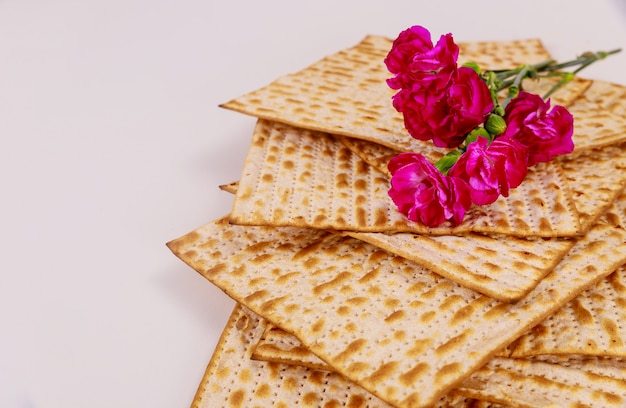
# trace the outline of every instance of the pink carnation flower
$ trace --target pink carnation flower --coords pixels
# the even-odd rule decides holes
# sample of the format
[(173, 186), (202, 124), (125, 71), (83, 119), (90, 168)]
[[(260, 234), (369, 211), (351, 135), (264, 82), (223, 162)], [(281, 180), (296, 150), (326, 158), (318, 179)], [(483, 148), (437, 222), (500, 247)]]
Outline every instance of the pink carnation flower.
[(472, 202), (477, 205), (483, 205), (490, 204), (496, 201), (500, 195), (507, 197), (510, 189), (519, 186), (527, 174), (527, 149), (516, 140), (504, 137), (499, 137), (490, 143), (485, 137), (479, 137), (475, 142), (470, 143), (465, 153), (461, 155), (449, 172), (450, 176), (459, 177), (468, 183)]
[(550, 101), (544, 101), (539, 95), (524, 92), (520, 92), (506, 107), (504, 116), (507, 126), (504, 136), (516, 139), (528, 148), (528, 167), (538, 163), (551, 161), (554, 156), (571, 153), (575, 147), (572, 139), (573, 131), (573, 117), (564, 107), (555, 105), (550, 112)]
[(459, 51), (458, 47), (454, 42), (451, 34), (442, 35), (436, 45), (433, 46), (430, 33), (426, 28), (419, 26), (413, 26), (399, 34), (385, 60), (388, 70), (396, 76), (387, 81), (389, 86), (393, 89), (411, 88), (417, 82), (427, 86), (438, 88), (445, 86), (455, 69)]
[(432, 140), (435, 146), (453, 148), (459, 146), (465, 138), (466, 134), (484, 122), (486, 116), (493, 108), (493, 103), (490, 92), (486, 84), (475, 71), (466, 67), (460, 67), (453, 75), (447, 87), (437, 91), (433, 89), (417, 85), (410, 89), (402, 89), (393, 97), (393, 104), (397, 111), (403, 114), (405, 127), (411, 136), (419, 140)]
[(438, 169), (423, 156), (415, 153), (401, 153), (390, 160), (388, 167), (392, 174), (391, 187), (388, 193), (401, 213), (405, 214), (409, 220), (419, 222), (430, 227), (435, 227), (448, 220), (457, 225), (462, 221), (466, 212), (471, 206), (470, 192), (466, 182), (459, 178), (446, 176), (440, 173)]

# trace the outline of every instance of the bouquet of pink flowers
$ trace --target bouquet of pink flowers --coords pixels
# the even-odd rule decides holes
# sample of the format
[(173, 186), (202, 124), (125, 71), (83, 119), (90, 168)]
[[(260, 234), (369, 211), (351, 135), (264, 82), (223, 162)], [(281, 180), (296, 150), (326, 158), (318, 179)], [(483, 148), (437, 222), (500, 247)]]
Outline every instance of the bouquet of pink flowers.
[[(450, 33), (442, 36), (434, 46), (429, 31), (422, 26), (414, 26), (399, 34), (385, 60), (388, 70), (395, 76), (387, 80), (389, 87), (398, 91), (393, 98), (393, 107), (403, 114), (406, 129), (413, 138), (425, 141), (432, 140), (435, 146), (455, 149), (434, 164), (418, 153), (402, 153), (392, 158), (388, 166), (392, 176), (389, 195), (402, 213), (412, 220), (433, 227), (448, 221), (458, 225), (471, 205), (487, 205), (497, 200), (500, 195), (508, 197), (509, 191), (522, 183), (529, 167), (573, 151), (573, 116), (562, 106), (550, 106), (549, 95), (561, 86), (570, 81), (576, 73), (593, 62), (618, 51), (587, 53), (574, 60), (559, 64), (552, 60), (502, 71), (483, 71), (475, 64), (457, 65), (459, 50)], [(522, 91), (521, 86), (523, 78), (538, 78), (542, 76), (557, 76), (562, 78), (544, 97)], [(500, 104), (498, 96), (502, 90), (509, 90), (506, 99)], [(574, 66), (579, 66), (573, 73), (562, 69)]]

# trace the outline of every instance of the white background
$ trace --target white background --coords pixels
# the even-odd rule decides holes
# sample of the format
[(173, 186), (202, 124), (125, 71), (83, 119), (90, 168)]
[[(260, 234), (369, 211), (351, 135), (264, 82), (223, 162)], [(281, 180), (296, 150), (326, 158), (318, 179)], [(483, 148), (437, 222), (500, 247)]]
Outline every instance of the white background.
[[(413, 23), (427, 26), (435, 37), (451, 31), (457, 41), (496, 40), (541, 37), (552, 55), (564, 60), (584, 51), (626, 47), (626, 0), (424, 1), (317, 0), (313, 2), (280, 1), (152, 0), (0, 0), (0, 407), (189, 407), (220, 333), (234, 303), (171, 254), (164, 243), (229, 212), (233, 197), (216, 187), (238, 179), (255, 119), (217, 108), (218, 104), (264, 85), (282, 75), (304, 68), (322, 57), (358, 43), (367, 33), (392, 37)], [(626, 84), (626, 51), (587, 70), (583, 76)]]

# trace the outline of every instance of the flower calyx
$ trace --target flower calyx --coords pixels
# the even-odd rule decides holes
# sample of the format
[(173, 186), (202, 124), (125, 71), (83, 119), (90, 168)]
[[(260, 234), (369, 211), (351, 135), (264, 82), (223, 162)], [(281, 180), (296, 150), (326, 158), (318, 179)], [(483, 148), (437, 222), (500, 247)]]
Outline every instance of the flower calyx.
[(487, 118), (485, 122), (485, 128), (492, 136), (496, 137), (504, 133), (507, 127), (506, 122), (502, 116), (494, 113), (491, 113)]

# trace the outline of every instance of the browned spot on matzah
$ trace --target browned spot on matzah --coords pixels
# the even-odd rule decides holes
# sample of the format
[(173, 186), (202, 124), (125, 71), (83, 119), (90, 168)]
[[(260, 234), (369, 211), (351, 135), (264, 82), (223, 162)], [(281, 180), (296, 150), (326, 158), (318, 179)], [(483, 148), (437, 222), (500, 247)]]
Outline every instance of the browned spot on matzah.
[(245, 395), (245, 391), (241, 389), (238, 389), (231, 394), (228, 401), (230, 407), (242, 407), (244, 402)]
[(266, 313), (277, 309), (277, 306), (283, 303), (288, 298), (285, 296), (281, 297), (279, 297), (275, 298), (263, 303), (261, 306), (261, 310)]
[(363, 382), (377, 382), (386, 380), (390, 376), (394, 374), (400, 363), (396, 361), (392, 361), (382, 365), (380, 368), (375, 371), (368, 377)]
[(311, 330), (314, 333), (321, 332), (323, 329), (325, 325), (325, 319), (321, 318), (318, 320), (312, 325)]
[(385, 322), (390, 323), (391, 323), (404, 320), (406, 314), (403, 310), (399, 310), (394, 312), (385, 318)]
[(438, 307), (439, 311), (446, 311), (450, 309), (455, 305), (459, 303), (464, 301), (463, 297), (462, 297), (458, 295), (452, 295), (445, 299), (443, 303)]
[(408, 371), (403, 373), (399, 377), (400, 383), (404, 386), (409, 386), (413, 385), (418, 378), (423, 375), (428, 371), (429, 367), (430, 366), (426, 363), (423, 362), (416, 365)]
[(440, 383), (446, 381), (447, 377), (458, 375), (458, 373), (461, 368), (461, 363), (452, 363), (443, 366), (436, 372), (435, 377), (435, 382)]
[(463, 344), (469, 336), (471, 336), (474, 330), (470, 330), (466, 331), (452, 338), (445, 343), (435, 349), (435, 354), (439, 356), (450, 353)]
[(593, 324), (594, 320), (591, 311), (584, 307), (584, 305), (578, 299), (574, 299), (571, 304), (572, 309), (575, 314), (576, 319), (580, 324), (585, 325)]
[(423, 323), (428, 323), (436, 318), (437, 314), (435, 311), (431, 310), (431, 311), (426, 312), (421, 315), (420, 320)]
[(352, 355), (359, 352), (367, 344), (366, 340), (362, 339), (357, 339), (347, 345), (346, 349), (341, 352), (334, 357), (334, 360), (339, 361), (345, 361), (349, 359)]

